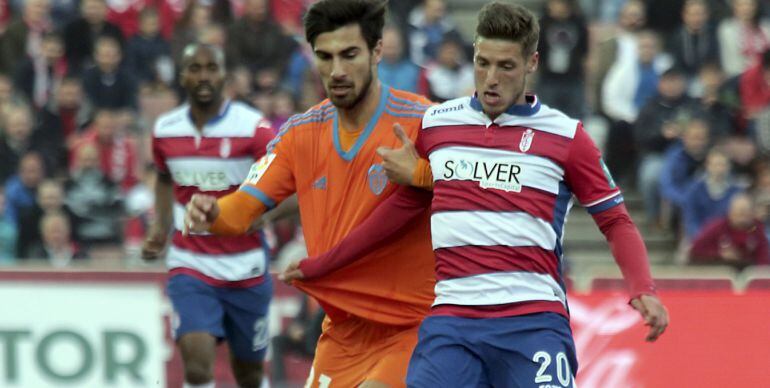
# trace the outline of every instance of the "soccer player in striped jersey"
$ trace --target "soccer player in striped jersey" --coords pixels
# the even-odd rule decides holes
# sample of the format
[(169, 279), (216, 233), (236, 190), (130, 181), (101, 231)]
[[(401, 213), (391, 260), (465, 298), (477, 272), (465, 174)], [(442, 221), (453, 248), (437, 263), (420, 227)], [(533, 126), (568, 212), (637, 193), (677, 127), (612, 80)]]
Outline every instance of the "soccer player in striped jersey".
[(142, 252), (144, 259), (157, 259), (164, 249), (169, 231), (173, 227), (173, 238), (166, 258), (170, 273), (167, 289), (176, 314), (174, 334), (184, 365), (185, 387), (214, 388), (213, 375), (217, 341), (225, 339), (230, 347), (232, 372), (240, 387), (260, 387), (262, 379), (262, 363), (269, 340), (266, 317), (272, 293), (271, 277), (267, 271), (267, 252), (261, 232), (252, 232), (236, 237), (220, 237), (205, 233), (183, 236), (184, 206), (195, 193), (204, 193), (218, 197), (234, 191), (246, 177), (251, 165), (265, 154), (266, 147), (275, 135), (261, 113), (242, 103), (225, 99), (222, 94), (225, 72), (224, 56), (220, 49), (213, 46), (193, 44), (184, 49), (180, 81), (188, 95), (188, 102), (158, 118), (152, 134), (152, 151), (157, 170), (156, 197), (156, 219), (150, 230)]
[[(261, 213), (296, 192), (308, 251), (316, 255), (331, 248), (396, 190), (396, 185), (389, 184), (376, 151), (379, 146), (394, 147), (399, 143), (392, 130), (394, 123), (402, 124), (406, 137), (416, 138), (422, 116), (430, 102), (423, 97), (391, 88), (378, 82), (376, 68), (382, 54), (382, 33), (386, 3), (381, 0), (321, 0), (311, 6), (304, 19), (306, 37), (314, 52), (314, 60), (329, 98), (303, 114), (292, 117), (282, 128), (263, 159), (255, 165), (240, 190), (218, 200), (210, 196), (195, 196), (188, 206), (187, 218), (191, 230), (225, 235), (242, 233)], [(430, 244), (427, 210), (421, 216), (401, 233), (363, 257), (358, 263), (317, 281), (297, 282), (298, 287), (317, 299), (327, 314), (308, 382), (308, 387), (403, 387), (408, 362), (417, 340), (418, 327), (428, 311), (433, 295), (433, 256)]]
[[(405, 147), (399, 150), (381, 150), (386, 170), (403, 182), (432, 187), (432, 194), (426, 190), (404, 187), (375, 210), (370, 217), (330, 251), (293, 264), (282, 276), (286, 279), (317, 279), (357, 264), (355, 260), (410, 223), (413, 216), (431, 208), (432, 243), (436, 259), (436, 297), (430, 314), (421, 325), (418, 344), (409, 365), (407, 383), (408, 387), (574, 387), (577, 362), (571, 330), (562, 261), (562, 239), (566, 217), (574, 197), (587, 208), (606, 237), (630, 289), (630, 302), (650, 327), (646, 340), (655, 341), (668, 325), (668, 314), (656, 296), (643, 242), (623, 203), (623, 198), (602, 161), (600, 153), (579, 122), (541, 103), (536, 96), (525, 93), (527, 77), (537, 70), (538, 20), (524, 7), (496, 2), (486, 5), (479, 14), (474, 57), (476, 94), (429, 108), (424, 115), (416, 146), (402, 136)], [(430, 165), (420, 162), (418, 156), (428, 160)]]

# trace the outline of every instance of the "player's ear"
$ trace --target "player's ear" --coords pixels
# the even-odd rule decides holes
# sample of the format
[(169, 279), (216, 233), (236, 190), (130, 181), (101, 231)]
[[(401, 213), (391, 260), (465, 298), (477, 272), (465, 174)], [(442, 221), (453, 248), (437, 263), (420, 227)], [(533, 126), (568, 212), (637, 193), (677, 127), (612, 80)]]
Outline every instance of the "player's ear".
[(527, 73), (530, 74), (536, 72), (539, 64), (539, 53), (540, 52), (536, 51), (535, 52), (531, 54), (527, 60)]
[(382, 45), (383, 47), (382, 39), (379, 39), (372, 50), (373, 59), (375, 64), (379, 64), (382, 58)]

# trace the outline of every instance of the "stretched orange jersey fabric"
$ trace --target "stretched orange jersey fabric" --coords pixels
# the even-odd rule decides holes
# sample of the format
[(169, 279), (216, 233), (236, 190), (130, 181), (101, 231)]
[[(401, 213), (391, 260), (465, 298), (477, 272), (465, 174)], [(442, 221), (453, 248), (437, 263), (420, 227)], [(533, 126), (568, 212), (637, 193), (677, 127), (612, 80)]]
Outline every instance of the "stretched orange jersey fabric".
[[(430, 102), (422, 97), (383, 86), (378, 108), (351, 148), (345, 151), (341, 143), (336, 108), (327, 99), (304, 114), (295, 116), (286, 123), (269, 147), (267, 156), (253, 167), (252, 172), (235, 199), (252, 203), (239, 203), (244, 209), (270, 207), (297, 192), (303, 228), (309, 255), (321, 254), (331, 248), (359, 224), (394, 191), (396, 185), (388, 182), (376, 150), (380, 145), (398, 149), (400, 145), (392, 130), (393, 124), (400, 123), (412, 140), (416, 138), (422, 116)], [(416, 325), (426, 315), (433, 298), (434, 274), (434, 261), (429, 235), (429, 216), (428, 212), (399, 236), (353, 264), (321, 278), (297, 283), (298, 287), (317, 298), (333, 321), (344, 319), (349, 314), (377, 322), (392, 325)]]

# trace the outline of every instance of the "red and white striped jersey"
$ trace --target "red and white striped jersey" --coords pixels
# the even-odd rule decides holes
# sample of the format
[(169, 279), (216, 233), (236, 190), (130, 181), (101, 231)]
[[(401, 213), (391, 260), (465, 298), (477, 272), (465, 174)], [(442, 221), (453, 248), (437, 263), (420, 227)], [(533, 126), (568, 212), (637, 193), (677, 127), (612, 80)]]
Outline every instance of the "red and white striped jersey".
[(602, 161), (600, 153), (579, 122), (539, 102), (535, 96), (527, 96), (527, 104), (513, 106), (494, 120), (484, 114), (476, 97), (459, 98), (427, 109), (417, 143), (418, 151), (430, 161), (434, 179), (431, 225), (437, 277), (433, 314), (473, 317), (498, 317), (550, 311), (568, 315), (566, 294), (562, 273), (562, 240), (566, 218), (574, 197), (593, 214), (623, 203), (623, 198)]
[(173, 206), (174, 228), (172, 243), (167, 256), (167, 264), (172, 273), (184, 273), (201, 279), (212, 285), (232, 287), (247, 287), (261, 282), (267, 268), (267, 257), (261, 232), (235, 237), (222, 237), (203, 233), (186, 237), (182, 235), (185, 207), (193, 194), (200, 193), (221, 197), (237, 189), (247, 176), (252, 165), (266, 153), (266, 146), (274, 136), (274, 132), (260, 112), (240, 102), (225, 101), (219, 114), (207, 123), (199, 133), (191, 119), (189, 105), (183, 105), (163, 115), (157, 120), (153, 132), (152, 147), (153, 157), (159, 171), (170, 174), (173, 182), (174, 202)]

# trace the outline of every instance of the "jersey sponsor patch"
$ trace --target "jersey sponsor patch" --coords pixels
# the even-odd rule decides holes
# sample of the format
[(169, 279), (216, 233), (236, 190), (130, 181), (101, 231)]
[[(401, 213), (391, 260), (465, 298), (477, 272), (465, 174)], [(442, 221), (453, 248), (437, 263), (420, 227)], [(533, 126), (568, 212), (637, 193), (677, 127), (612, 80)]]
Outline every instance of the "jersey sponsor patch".
[(447, 180), (470, 180), (479, 182), (480, 187), (485, 189), (492, 188), (509, 192), (521, 192), (522, 186), (517, 176), (523, 171), (519, 164), (496, 161), (472, 160), (461, 159), (457, 160), (450, 159), (445, 161), (444, 165), (444, 169), (442, 177)]
[(264, 156), (251, 166), (249, 173), (244, 183), (245, 184), (256, 185), (264, 174), (270, 165), (275, 159), (276, 155), (275, 153), (269, 153)]
[(609, 169), (602, 158), (600, 158), (600, 164), (609, 185), (610, 189), (615, 189), (617, 186), (611, 174)]

